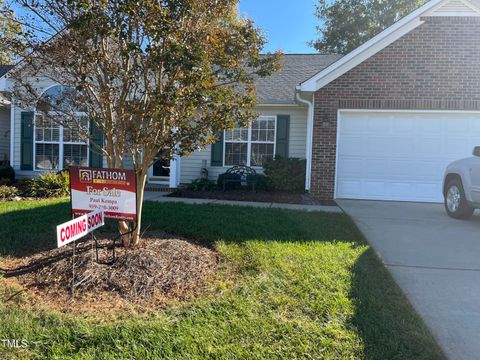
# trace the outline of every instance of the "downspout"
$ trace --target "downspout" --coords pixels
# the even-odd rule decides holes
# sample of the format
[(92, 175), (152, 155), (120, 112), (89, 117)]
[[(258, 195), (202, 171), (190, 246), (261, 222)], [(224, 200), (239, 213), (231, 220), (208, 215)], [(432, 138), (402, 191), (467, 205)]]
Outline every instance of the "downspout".
[(305, 188), (308, 193), (311, 187), (312, 156), (313, 134), (314, 103), (314, 99), (312, 97), (312, 101), (302, 98), (300, 94), (300, 90), (297, 86), (296, 98), (299, 102), (308, 105), (307, 125), (306, 148), (306, 177)]

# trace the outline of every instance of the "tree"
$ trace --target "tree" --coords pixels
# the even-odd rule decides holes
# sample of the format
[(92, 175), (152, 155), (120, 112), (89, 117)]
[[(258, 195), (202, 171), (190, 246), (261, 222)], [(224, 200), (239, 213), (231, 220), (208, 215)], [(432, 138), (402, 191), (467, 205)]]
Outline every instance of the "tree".
[(338, 0), (334, 1), (328, 0), (320, 0), (317, 5), (315, 14), (322, 24), (317, 27), (319, 38), (309, 44), (321, 53), (336, 53), (345, 54), (350, 52), (416, 9), (428, 1), (426, 0)]
[(6, 5), (3, 0), (0, 0), (0, 64), (10, 64), (13, 62), (15, 53), (8, 45), (11, 39), (16, 39), (19, 35), (22, 29), (21, 25), (14, 19), (11, 11)]
[[(20, 53), (28, 48), (30, 52), (12, 74), (15, 84), (13, 92), (15, 101), (24, 107), (39, 103), (44, 105), (43, 116), (66, 127), (81, 131), (81, 136), (105, 156), (110, 168), (124, 168), (128, 157), (136, 170), (138, 193), (138, 227), (126, 245), (135, 246), (140, 241), (142, 203), (148, 168), (153, 164), (159, 152), (167, 159), (177, 154), (184, 156), (215, 141), (216, 132), (240, 124), (246, 124), (254, 116), (255, 94), (254, 77), (269, 75), (278, 68), (280, 53), (260, 56), (265, 40), (250, 19), (238, 19), (236, 10), (237, 0), (42, 0), (38, 1), (16, 0), (26, 13), (22, 19), (26, 27), (21, 40), (11, 44)], [(45, 100), (34, 79), (45, 78), (61, 84), (69, 91), (63, 91), (59, 98)], [(95, 143), (89, 133), (86, 118), (103, 132), (104, 145)], [(120, 221), (120, 232), (125, 233), (132, 225)]]

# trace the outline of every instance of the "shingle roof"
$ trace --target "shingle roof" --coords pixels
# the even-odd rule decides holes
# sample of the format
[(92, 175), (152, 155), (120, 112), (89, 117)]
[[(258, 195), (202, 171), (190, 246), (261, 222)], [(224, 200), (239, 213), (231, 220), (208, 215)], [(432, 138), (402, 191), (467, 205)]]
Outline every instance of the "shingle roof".
[(13, 65), (1, 65), (0, 63), (0, 77), (7, 73), (12, 67), (13, 69)]
[(342, 57), (341, 55), (305, 54), (285, 54), (282, 59), (283, 66), (281, 70), (271, 76), (265, 78), (261, 78), (256, 81), (257, 89), (257, 100), (259, 104), (295, 104), (295, 89), (297, 85), (311, 77)]
[[(257, 100), (259, 104), (295, 104), (295, 89), (297, 85), (311, 77), (325, 68), (332, 63), (339, 59), (342, 55), (305, 54), (287, 54), (283, 56), (281, 61), (283, 65), (282, 69), (271, 76), (265, 78), (261, 78), (256, 81), (257, 89)], [(0, 65), (0, 76), (4, 76), (14, 65)]]

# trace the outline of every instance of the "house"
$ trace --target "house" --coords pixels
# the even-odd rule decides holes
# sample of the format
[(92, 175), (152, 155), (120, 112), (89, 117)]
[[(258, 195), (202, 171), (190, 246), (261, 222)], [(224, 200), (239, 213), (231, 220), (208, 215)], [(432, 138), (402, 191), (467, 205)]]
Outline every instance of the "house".
[[(253, 128), (226, 131), (217, 143), (182, 159), (174, 159), (168, 164), (157, 163), (150, 169), (149, 182), (175, 187), (199, 177), (205, 167), (213, 180), (229, 167), (243, 162), (261, 168), (262, 157), (276, 154), (307, 159), (306, 190), (319, 199), (341, 198), (437, 202), (442, 201), (442, 173), (449, 162), (469, 155), (474, 146), (480, 144), (480, 0), (432, 0), (347, 55), (288, 55), (284, 57), (285, 68), (279, 73), (258, 81), (257, 88), (259, 118)], [(10, 160), (19, 175), (33, 175), (52, 165), (60, 167), (67, 161), (93, 164), (86, 144), (53, 142), (49, 138), (59, 136), (51, 129), (33, 137), (32, 131), (22, 131), (22, 111), (7, 104), (9, 114), (0, 113), (0, 130), (10, 123)], [(0, 92), (8, 83), (8, 73), (0, 78)]]
[[(305, 159), (307, 155), (307, 119), (308, 107), (306, 103), (297, 99), (296, 86), (339, 59), (340, 55), (324, 55), (316, 54), (310, 55), (290, 54), (282, 57), (283, 69), (271, 76), (257, 80), (257, 89), (258, 105), (255, 111), (259, 116), (251, 129), (235, 129), (227, 131), (216, 144), (195, 152), (188, 157), (178, 158), (168, 162), (159, 160), (149, 169), (148, 180), (149, 185), (158, 185), (173, 188), (193, 181), (202, 176), (202, 169), (206, 169), (210, 179), (216, 180), (220, 174), (235, 165), (246, 164), (260, 170), (264, 157), (279, 154), (285, 156)], [(65, 130), (58, 126), (41, 127), (36, 114), (31, 111), (17, 108), (8, 102), (0, 117), (0, 124), (10, 131), (7, 138), (2, 142), (9, 150), (8, 157), (18, 176), (34, 176), (42, 172), (59, 170), (69, 165), (75, 165), (99, 167), (106, 165), (97, 151), (89, 151), (87, 144), (65, 136)], [(55, 93), (62, 90), (62, 86), (49, 80), (39, 79), (39, 87), (45, 95), (55, 97)], [(6, 89), (10, 85), (6, 67), (2, 78)]]

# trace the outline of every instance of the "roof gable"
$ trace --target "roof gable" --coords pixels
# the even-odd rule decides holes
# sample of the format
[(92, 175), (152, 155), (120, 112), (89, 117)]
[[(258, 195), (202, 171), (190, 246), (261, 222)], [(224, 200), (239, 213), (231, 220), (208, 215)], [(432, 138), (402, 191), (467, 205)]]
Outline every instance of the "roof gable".
[(297, 86), (297, 91), (314, 92), (325, 86), (366, 60), (414, 29), (424, 23), (421, 17), (430, 16), (480, 16), (480, 0), (432, 0), (427, 3), (391, 26), (342, 58)]
[(480, 10), (475, 2), (471, 2), (464, 0), (449, 0), (441, 3), (427, 12), (424, 16), (432, 16), (436, 17), (451, 16), (473, 16), (477, 17), (480, 16)]

